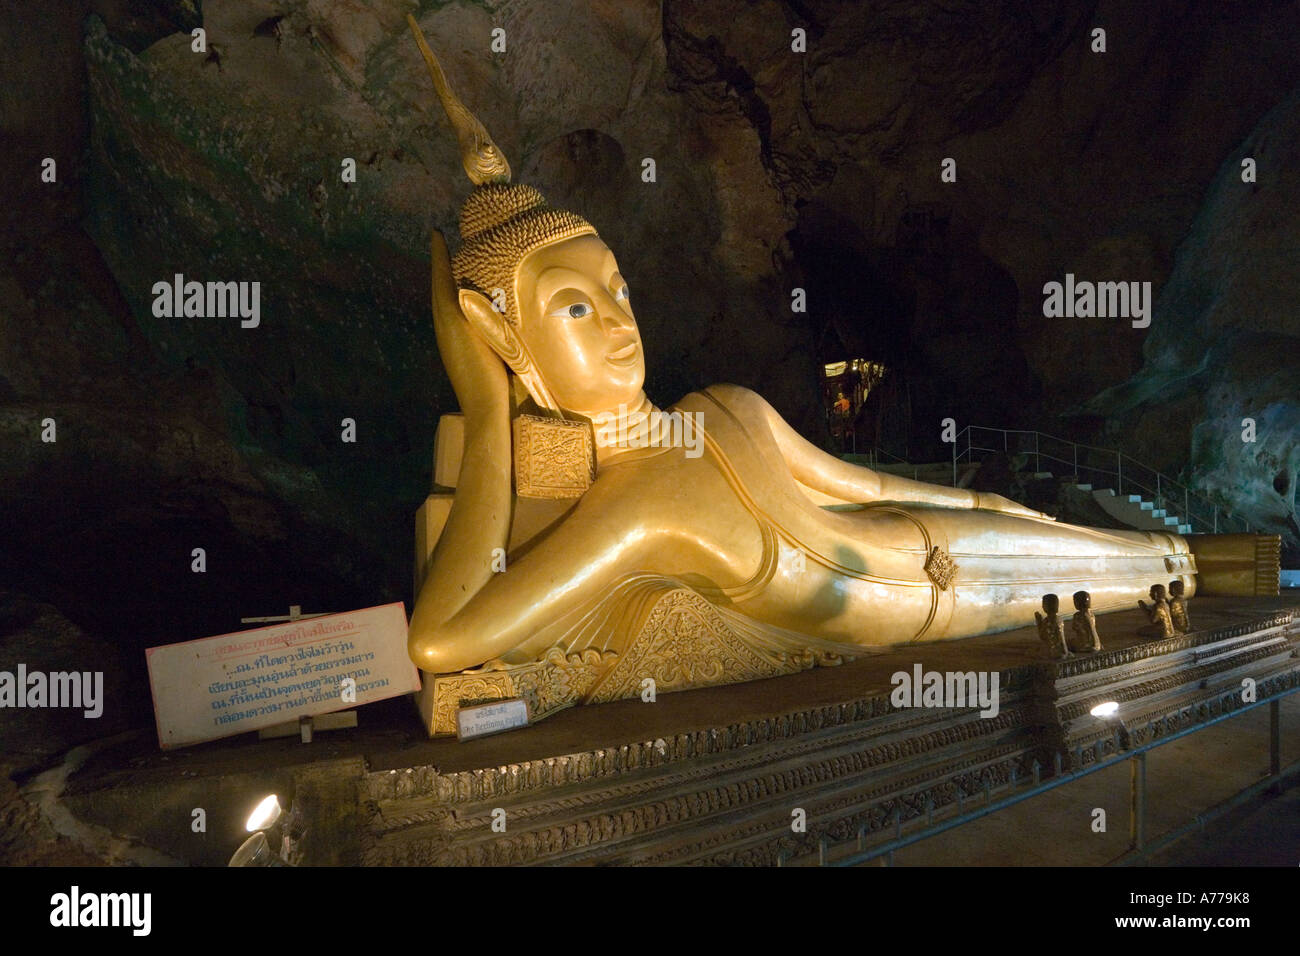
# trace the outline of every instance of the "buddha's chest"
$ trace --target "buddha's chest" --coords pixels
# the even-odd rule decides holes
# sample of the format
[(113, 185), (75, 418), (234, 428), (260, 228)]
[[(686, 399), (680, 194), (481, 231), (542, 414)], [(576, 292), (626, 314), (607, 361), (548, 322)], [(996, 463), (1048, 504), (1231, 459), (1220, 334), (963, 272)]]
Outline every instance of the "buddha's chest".
[(660, 456), (612, 469), (598, 479), (602, 508), (617, 507), (627, 516), (628, 533), (656, 542), (653, 548), (657, 572), (693, 579), (706, 587), (731, 588), (760, 574), (770, 547), (762, 522), (738, 485), (717, 460), (708, 455), (687, 456), (682, 449), (671, 449)]

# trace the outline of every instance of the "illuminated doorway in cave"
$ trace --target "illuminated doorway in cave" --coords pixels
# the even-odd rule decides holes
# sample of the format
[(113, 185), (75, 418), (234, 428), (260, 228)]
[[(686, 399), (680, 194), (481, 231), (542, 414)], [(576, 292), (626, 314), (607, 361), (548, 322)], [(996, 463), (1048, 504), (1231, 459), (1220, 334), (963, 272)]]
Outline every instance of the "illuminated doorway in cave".
[(887, 371), (884, 364), (861, 358), (854, 358), (823, 365), (822, 391), (829, 432), (841, 452), (856, 453), (858, 449), (858, 434), (863, 411), (869, 394), (883, 379)]

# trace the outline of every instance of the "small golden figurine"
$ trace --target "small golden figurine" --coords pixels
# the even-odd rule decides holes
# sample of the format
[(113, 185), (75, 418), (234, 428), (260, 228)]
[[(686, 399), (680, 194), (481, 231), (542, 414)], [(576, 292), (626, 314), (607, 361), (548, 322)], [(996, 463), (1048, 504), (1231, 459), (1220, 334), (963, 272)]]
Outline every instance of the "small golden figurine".
[(1190, 624), (1185, 597), (1185, 583), (1180, 579), (1175, 579), (1169, 583), (1169, 610), (1174, 629), (1180, 633), (1190, 633)]
[(1087, 591), (1076, 591), (1073, 596), (1073, 603), (1076, 610), (1070, 621), (1069, 649), (1076, 653), (1094, 653), (1102, 650), (1102, 645), (1096, 626), (1095, 616), (1091, 610), (1091, 594)]
[(1149, 593), (1154, 604), (1148, 606), (1144, 601), (1138, 600), (1139, 607), (1148, 615), (1151, 623), (1138, 628), (1137, 634), (1145, 637), (1168, 638), (1175, 634), (1171, 617), (1170, 608), (1167, 598), (1165, 586), (1161, 584), (1156, 584), (1151, 586)]
[(1055, 594), (1045, 594), (1042, 599), (1043, 610), (1046, 614), (1035, 612), (1039, 638), (1047, 646), (1050, 656), (1060, 659), (1068, 657), (1069, 652), (1066, 643), (1063, 624), (1059, 617), (1059, 597)]

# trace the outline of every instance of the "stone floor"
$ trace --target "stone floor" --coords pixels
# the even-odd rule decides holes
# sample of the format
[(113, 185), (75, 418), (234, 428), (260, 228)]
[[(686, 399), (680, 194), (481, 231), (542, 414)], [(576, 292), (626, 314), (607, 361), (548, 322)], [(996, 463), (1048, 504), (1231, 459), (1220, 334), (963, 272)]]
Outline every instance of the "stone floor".
[(1280, 796), (1266, 796), (1252, 802), (1156, 854), (1150, 860), (1151, 866), (1269, 866), (1295, 868), (1300, 865), (1300, 787), (1293, 787)]
[[(1129, 847), (1130, 770), (1127, 762), (1055, 789), (1007, 809), (897, 852), (895, 866), (1100, 866), (1123, 854)], [(1197, 815), (1265, 777), (1269, 764), (1269, 713), (1264, 705), (1148, 752), (1146, 835), (1148, 842), (1195, 819)], [(1145, 865), (1264, 866), (1300, 866), (1300, 786), (1276, 798), (1259, 800), (1152, 856)], [(1300, 692), (1283, 699), (1281, 707), (1281, 766), (1300, 759)], [(1105, 809), (1106, 832), (1092, 831), (1094, 809)]]

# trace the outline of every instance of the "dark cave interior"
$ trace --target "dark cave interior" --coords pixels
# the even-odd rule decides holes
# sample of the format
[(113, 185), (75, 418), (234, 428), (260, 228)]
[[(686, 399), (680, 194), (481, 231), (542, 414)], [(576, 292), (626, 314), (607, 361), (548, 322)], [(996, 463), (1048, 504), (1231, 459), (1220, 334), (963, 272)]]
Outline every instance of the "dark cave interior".
[[(823, 364), (860, 357), (886, 365), (862, 440), (909, 462), (944, 461), (940, 421), (1035, 430), (1123, 451), (1284, 539), (1289, 567), (1300, 563), (1294, 492), (1300, 461), (1300, 284), (1300, 4), (1268, 1), (1162, 0), (1137, 8), (1120, 2), (746, 2), (731, 0), (516, 5), (424, 2), (451, 76), (513, 158), (520, 178), (593, 222), (624, 265), (647, 349), (647, 393), (663, 404), (716, 381), (755, 388), (810, 440), (830, 441), (818, 381)], [(0, 227), (5, 314), (0, 336), (0, 581), (0, 643), (100, 648), (107, 666), (141, 680), (144, 647), (234, 630), (241, 614), (344, 609), (410, 599), (412, 515), (430, 487), (434, 427), (456, 404), (434, 344), (428, 301), (428, 231), (454, 236), (464, 188), (453, 144), (402, 23), (407, 0), (323, 4), (292, 0), (76, 0), (33, 15), (13, 4), (0, 11), (2, 148), (14, 165)], [(266, 317), (257, 331), (232, 320), (155, 318), (150, 288), (173, 275), (261, 279)], [(1153, 283), (1154, 311), (1149, 329), (1115, 318), (1044, 319), (1042, 287), (1065, 276)], [(503, 17), (512, 55), (494, 60), (481, 39)], [(192, 54), (188, 31), (202, 24), (213, 53)], [(808, 28), (808, 53), (786, 52), (793, 27)], [(339, 182), (340, 158), (357, 158), (357, 182)], [(339, 443), (341, 419), (358, 422), (359, 442)], [(1107, 28), (1107, 53), (1088, 49), (1094, 26)], [(40, 181), (43, 158), (57, 158), (57, 182)], [(57, 420), (58, 442), (39, 440), (43, 419)], [(192, 548), (206, 549), (206, 573), (191, 572)], [(807, 311), (791, 312), (793, 288), (806, 291)], [(956, 182), (939, 177), (946, 157), (956, 158)], [(1242, 159), (1256, 161), (1257, 180), (1243, 182)], [(1245, 418), (1257, 423), (1254, 442), (1241, 441)], [(148, 719), (147, 693), (130, 720)]]

